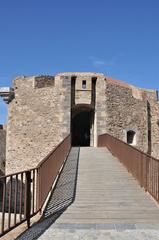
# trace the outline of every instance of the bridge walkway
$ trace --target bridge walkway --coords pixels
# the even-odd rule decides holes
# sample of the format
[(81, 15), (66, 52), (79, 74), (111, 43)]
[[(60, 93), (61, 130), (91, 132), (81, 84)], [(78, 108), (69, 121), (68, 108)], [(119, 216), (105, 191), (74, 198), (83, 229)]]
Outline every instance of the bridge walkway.
[(76, 197), (74, 202), (61, 216), (55, 223), (92, 223), (96, 224), (105, 223), (153, 223), (159, 222), (159, 210), (154, 202), (150, 197), (138, 184), (134, 178), (128, 173), (123, 165), (105, 148), (81, 148), (80, 151), (79, 165)]
[[(147, 239), (145, 240), (159, 239), (159, 209), (155, 201), (139, 186), (137, 182), (119, 161), (105, 148), (97, 148), (85, 147), (80, 149), (79, 160), (79, 164), (75, 163), (75, 159), (77, 156), (77, 148), (73, 148), (67, 161), (64, 171), (61, 175), (62, 179), (51, 197), (50, 202), (44, 212), (44, 218), (49, 216), (52, 207), (55, 200), (57, 201), (63, 193), (68, 202), (59, 214), (50, 221), (48, 226), (44, 229), (44, 222), (34, 227), (36, 232), (40, 228), (47, 231), (40, 235), (39, 240), (48, 239), (62, 240), (67, 239), (108, 239)], [(63, 180), (67, 175), (68, 171), (72, 171), (70, 181), (68, 177), (68, 182), (75, 182), (77, 178), (77, 185), (68, 184), (61, 189)], [(68, 194), (72, 197), (67, 198)], [(73, 169), (71, 167), (74, 162)], [(21, 240), (25, 238), (17, 238)], [(58, 213), (58, 208), (55, 215)], [(69, 161), (72, 162), (70, 166)]]

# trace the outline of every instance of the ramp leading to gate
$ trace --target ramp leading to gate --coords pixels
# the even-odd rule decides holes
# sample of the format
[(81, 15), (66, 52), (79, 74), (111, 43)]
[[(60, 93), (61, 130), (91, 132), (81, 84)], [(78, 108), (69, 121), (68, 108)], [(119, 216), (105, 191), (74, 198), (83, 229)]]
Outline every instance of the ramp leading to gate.
[[(123, 239), (125, 232), (121, 237), (119, 231), (128, 230), (134, 230), (135, 232), (129, 234), (126, 239), (131, 239), (136, 235), (142, 239), (149, 234), (152, 239), (152, 234), (148, 231), (148, 233), (142, 230), (142, 234), (139, 229), (150, 229), (153, 227), (157, 229), (159, 226), (159, 209), (155, 201), (147, 194), (143, 188), (141, 188), (136, 179), (132, 176), (112, 153), (106, 147), (96, 148), (85, 147), (80, 149), (78, 170), (76, 192), (74, 200), (64, 211), (60, 212), (56, 219), (52, 217), (52, 224), (51, 222), (51, 218), (45, 219), (42, 226), (47, 228), (41, 228), (42, 233), (38, 239), (88, 239), (100, 239), (101, 233), (103, 234), (104, 239), (110, 239), (107, 235), (114, 236), (114, 234), (119, 234), (116, 239)], [(37, 224), (30, 232), (30, 236), (32, 235), (31, 231), (35, 232), (40, 228)], [(72, 161), (72, 153), (70, 153), (71, 157), (68, 157), (67, 164)], [(58, 194), (56, 193), (50, 201), (52, 202), (57, 198)], [(71, 189), (66, 188), (63, 194), (71, 192)], [(61, 177), (65, 176), (65, 170)], [(72, 147), (72, 152), (76, 151)], [(47, 215), (47, 210), (44, 214)], [(21, 240), (25, 238), (18, 238)]]
[[(80, 149), (80, 154), (78, 154), (78, 148), (72, 148), (55, 187), (47, 205), (41, 220), (18, 239), (34, 239), (33, 236), (40, 239), (65, 239), (63, 234), (61, 238), (58, 238), (61, 232), (70, 234), (71, 231), (77, 233), (77, 230), (85, 229), (90, 230), (122, 229), (137, 229), (141, 227), (148, 228), (154, 227), (159, 228), (159, 210), (158, 205), (145, 190), (148, 190), (157, 200), (159, 177), (158, 167), (155, 171), (158, 160), (151, 157), (109, 135), (103, 135), (99, 141), (100, 146), (106, 146), (97, 148), (85, 147)], [(51, 168), (49, 173), (51, 177)], [(43, 186), (47, 183), (44, 181)]]
[(104, 148), (80, 148), (79, 165), (77, 187), (75, 200), (71, 206), (64, 212), (56, 222), (56, 224), (77, 224), (101, 224), (108, 223), (115, 224), (126, 223), (130, 224), (145, 223), (159, 223), (159, 210), (156, 204), (144, 190), (138, 184), (132, 175), (126, 171), (125, 167), (113, 156), (108, 149)]

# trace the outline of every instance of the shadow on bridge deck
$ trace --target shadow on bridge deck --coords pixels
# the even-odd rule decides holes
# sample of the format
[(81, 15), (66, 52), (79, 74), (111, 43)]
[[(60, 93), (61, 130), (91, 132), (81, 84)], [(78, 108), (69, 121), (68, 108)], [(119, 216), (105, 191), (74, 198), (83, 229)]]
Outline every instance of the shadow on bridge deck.
[(49, 199), (42, 216), (38, 222), (34, 224), (33, 224), (31, 228), (27, 230), (18, 237), (17, 240), (21, 240), (26, 239), (28, 240), (37, 239), (49, 228), (51, 224), (53, 224), (60, 215), (74, 202), (76, 193), (76, 187), (78, 170), (79, 152), (79, 147), (73, 147), (63, 168), (60, 175), (55, 187), (52, 193), (51, 194)]

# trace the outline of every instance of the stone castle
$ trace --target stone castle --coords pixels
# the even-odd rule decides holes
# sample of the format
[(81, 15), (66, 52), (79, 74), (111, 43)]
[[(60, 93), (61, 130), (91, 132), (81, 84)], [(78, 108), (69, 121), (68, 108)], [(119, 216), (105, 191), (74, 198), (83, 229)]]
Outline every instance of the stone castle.
[[(98, 134), (108, 133), (159, 159), (159, 104), (156, 90), (149, 90), (138, 88), (121, 81), (113, 79), (102, 74), (94, 73), (68, 73), (61, 73), (54, 76), (19, 77), (15, 79), (12, 88), (0, 88), (0, 94), (9, 105), (7, 129), (0, 129), (0, 146), (1, 156), (0, 154), (1, 169), (4, 173), (4, 155), (6, 160), (5, 167), (5, 173), (8, 174), (36, 167), (39, 162), (60, 142), (69, 134), (71, 133), (72, 146), (97, 146)], [(6, 150), (5, 147), (5, 140), (6, 142)]]

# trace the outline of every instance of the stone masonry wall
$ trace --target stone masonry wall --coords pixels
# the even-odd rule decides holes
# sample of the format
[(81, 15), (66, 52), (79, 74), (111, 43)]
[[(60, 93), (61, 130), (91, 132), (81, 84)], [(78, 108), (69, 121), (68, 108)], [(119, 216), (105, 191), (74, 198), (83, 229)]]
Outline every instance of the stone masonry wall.
[[(78, 75), (76, 79), (75, 90), (75, 104), (91, 104), (91, 96), (92, 84), (92, 80), (91, 76), (80, 76)], [(85, 81), (86, 81), (86, 87), (84, 90), (82, 87), (82, 82)]]
[(70, 129), (71, 113), (70, 108), (71, 110), (71, 76), (63, 76), (62, 74), (58, 76), (56, 76), (56, 82), (57, 80), (60, 84), (59, 85), (59, 90), (60, 98), (57, 100), (61, 100), (59, 102), (59, 110), (60, 124), (61, 128), (59, 132), (60, 136), (61, 141), (62, 140), (69, 134), (70, 134)]
[[(54, 77), (52, 76), (24, 77), (19, 77), (15, 79), (13, 87), (15, 93), (15, 97), (9, 104), (7, 133), (6, 168), (6, 174), (36, 167), (39, 162), (51, 151), (70, 133), (71, 116), (71, 76), (77, 76), (76, 83), (76, 104), (91, 104), (91, 82), (93, 77), (97, 77), (96, 86), (96, 98), (94, 122), (92, 126), (93, 141), (93, 145), (97, 146), (97, 136), (106, 132), (126, 142), (126, 137), (127, 131), (132, 130), (136, 132), (136, 147), (145, 152), (148, 152), (148, 127), (151, 125), (152, 156), (159, 158), (159, 104), (157, 101), (156, 91), (146, 90), (137, 88), (121, 81), (111, 79), (106, 77), (102, 74), (90, 73), (60, 73)], [(82, 90), (82, 81), (87, 80), (87, 88)], [(151, 117), (148, 116), (147, 104), (150, 104)], [(148, 120), (150, 118), (151, 123), (150, 125)], [(4, 131), (3, 136), (5, 139)]]
[(156, 102), (152, 107), (152, 156), (153, 156), (159, 159), (159, 103), (156, 104)]
[(31, 77), (20, 77), (14, 80), (15, 98), (9, 105), (7, 140), (7, 152), (6, 173), (8, 174), (12, 172), (20, 171), (31, 168), (36, 167), (39, 162), (52, 150), (53, 150), (58, 143), (62, 141), (65, 136), (70, 132), (70, 125), (69, 121), (70, 117), (70, 106), (70, 81), (64, 84), (59, 75), (55, 78), (43, 77), (39, 78)]
[(127, 131), (132, 130), (136, 132), (136, 147), (145, 152), (147, 152), (148, 143), (147, 114), (147, 105), (146, 100), (144, 100), (134, 91), (132, 89), (129, 85), (123, 85), (115, 84), (109, 81), (106, 81), (106, 90), (105, 88), (106, 100), (106, 128), (108, 133), (126, 142), (126, 137)]
[(150, 105), (150, 112), (151, 130), (151, 144), (152, 156), (153, 156), (159, 159), (159, 104), (157, 95), (156, 91), (145, 91), (144, 94), (145, 97), (148, 101)]
[(105, 80), (105, 76), (103, 75), (104, 76), (99, 76), (96, 83), (96, 98), (95, 115), (96, 126), (97, 132), (97, 136), (102, 134), (106, 133), (106, 118), (107, 114), (106, 109), (106, 101), (105, 88), (106, 84)]
[(5, 167), (6, 153), (6, 130), (2, 128), (0, 128), (0, 176), (4, 175), (5, 171)]

